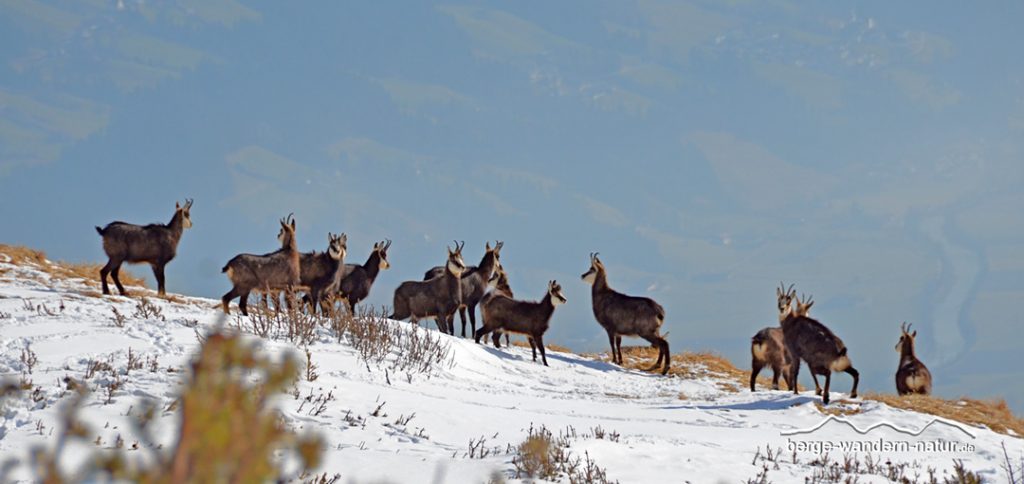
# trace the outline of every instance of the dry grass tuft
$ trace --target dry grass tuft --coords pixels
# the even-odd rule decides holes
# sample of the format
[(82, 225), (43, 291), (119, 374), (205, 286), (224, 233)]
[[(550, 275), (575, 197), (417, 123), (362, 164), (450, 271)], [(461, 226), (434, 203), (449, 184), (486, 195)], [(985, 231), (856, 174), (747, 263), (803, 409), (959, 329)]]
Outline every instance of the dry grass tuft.
[(1010, 430), (1018, 436), (1024, 436), (1024, 420), (1014, 415), (1004, 399), (982, 400), (968, 398), (952, 399), (945, 399), (933, 396), (913, 395), (902, 396), (891, 394), (868, 393), (862, 396), (863, 399), (881, 402), (892, 407), (925, 413), (969, 424), (986, 426), (996, 432), (1010, 435)]
[[(72, 263), (63, 261), (53, 262), (48, 260), (44, 252), (22, 246), (15, 246), (0, 244), (0, 254), (7, 257), (0, 257), (0, 262), (7, 262), (15, 265), (28, 266), (39, 269), (57, 280), (80, 279), (90, 286), (100, 286), (99, 277), (99, 272), (103, 265), (95, 263)], [(146, 287), (144, 280), (131, 274), (128, 270), (122, 269), (121, 274), (122, 283), (126, 286)]]

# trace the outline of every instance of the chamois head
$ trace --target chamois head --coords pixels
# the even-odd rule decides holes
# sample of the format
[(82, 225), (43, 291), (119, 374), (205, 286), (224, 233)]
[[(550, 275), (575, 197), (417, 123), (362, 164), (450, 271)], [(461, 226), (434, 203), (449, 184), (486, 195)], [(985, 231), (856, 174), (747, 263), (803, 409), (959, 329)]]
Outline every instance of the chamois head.
[(387, 258), (387, 252), (391, 245), (391, 239), (385, 239), (385, 241), (381, 241), (374, 244), (373, 250), (379, 257), (379, 269), (385, 270), (390, 268), (390, 264)]
[(288, 247), (295, 244), (295, 239), (296, 223), (293, 217), (293, 212), (285, 218), (280, 220), (281, 228), (278, 235), (278, 239), (282, 245), (282, 247)]
[(780, 321), (784, 319), (792, 312), (792, 303), (796, 295), (793, 284), (792, 283), (787, 290), (784, 283), (780, 282), (780, 285), (777, 289), (777, 309), (778, 307)]
[(809, 313), (809, 309), (814, 305), (813, 296), (800, 295), (802, 296), (796, 299), (796, 308), (793, 312), (794, 315), (798, 317), (807, 317)]
[(604, 271), (603, 263), (598, 258), (599, 253), (590, 253), (590, 259), (591, 265), (589, 270), (581, 276), (582, 280), (589, 284), (593, 285), (597, 278), (598, 273)]
[(190, 217), (190, 209), (194, 200), (186, 198), (186, 200), (184, 207), (177, 202), (176, 201), (175, 216), (180, 216), (182, 219), (182, 227), (185, 229), (192, 228), (192, 223)]
[(913, 354), (914, 350), (914, 341), (918, 332), (915, 330), (911, 333), (909, 328), (913, 325), (909, 325), (904, 321), (901, 326), (901, 335), (895, 349), (898, 353), (905, 354)]
[(455, 240), (455, 248), (454, 252), (449, 246), (448, 249), (447, 270), (456, 276), (460, 276), (464, 272), (466, 267), (462, 256), (462, 252), (465, 242), (460, 243)]
[(347, 234), (343, 233), (339, 235), (334, 235), (333, 233), (329, 233), (329, 244), (328, 253), (331, 258), (335, 260), (342, 260), (345, 258), (347, 251)]
[(567, 300), (562, 292), (562, 287), (554, 280), (549, 281), (548, 292), (551, 298), (552, 305), (555, 306), (565, 304)]
[(485, 249), (487, 254), (493, 253), (496, 268), (501, 268), (500, 259), (500, 251), (503, 246), (503, 242), (498, 240), (493, 248), (490, 246), (489, 241), (485, 245)]

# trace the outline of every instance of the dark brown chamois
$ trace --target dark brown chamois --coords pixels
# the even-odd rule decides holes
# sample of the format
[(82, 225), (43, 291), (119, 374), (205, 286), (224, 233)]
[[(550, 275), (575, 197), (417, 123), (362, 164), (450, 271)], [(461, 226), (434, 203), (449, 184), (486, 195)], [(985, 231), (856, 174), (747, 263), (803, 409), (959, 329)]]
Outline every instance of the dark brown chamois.
[(592, 309), (597, 322), (607, 331), (612, 351), (613, 362), (622, 365), (621, 336), (632, 336), (641, 337), (658, 348), (659, 352), (656, 363), (647, 370), (652, 372), (664, 363), (662, 370), (663, 375), (669, 371), (671, 358), (668, 342), (660, 334), (660, 329), (664, 321), (665, 315), (663, 307), (651, 298), (630, 296), (615, 291), (608, 285), (606, 270), (597, 253), (590, 254), (591, 268), (581, 276), (584, 281), (592, 285)]
[(932, 377), (929, 370), (916, 356), (914, 346), (917, 331), (910, 332), (910, 327), (905, 321), (901, 327), (901, 336), (895, 348), (900, 354), (900, 361), (895, 378), (898, 395), (917, 394), (927, 395), (931, 393), (932, 383)]
[[(507, 274), (502, 267), (498, 267), (488, 282), (490, 289), (484, 296), (481, 302), (481, 307), (490, 299), (498, 296), (502, 296), (510, 298), (514, 297), (513, 293), (510, 287)], [(496, 345), (502, 334), (500, 330), (496, 330), (491, 334), (492, 340)], [(510, 346), (509, 336), (506, 332), (505, 337), (505, 344)]]
[[(475, 312), (477, 306), (481, 301), (487, 290), (489, 280), (496, 269), (500, 268), (500, 251), (504, 243), (496, 240), (496, 245), (492, 248), (488, 241), (485, 246), (485, 252), (478, 266), (467, 266), (461, 277), (462, 305), (459, 309), (459, 313), (462, 326), (462, 337), (466, 337), (467, 308), (469, 315), (469, 320), (471, 324), (471, 336), (476, 330)], [(443, 266), (437, 266), (425, 272), (424, 281), (442, 275), (445, 270)]]
[(239, 307), (242, 314), (247, 316), (247, 302), (250, 292), (254, 289), (261, 289), (266, 292), (272, 290), (286, 290), (286, 298), (300, 282), (300, 254), (297, 247), (295, 221), (290, 214), (287, 218), (280, 221), (281, 228), (278, 235), (281, 245), (281, 249), (265, 255), (240, 254), (231, 259), (222, 269), (233, 285), (232, 289), (222, 297), (222, 307), (225, 314), (230, 314), (229, 303), (234, 297), (239, 297)]
[(466, 268), (461, 253), (463, 245), (457, 242), (454, 252), (449, 246), (445, 272), (441, 276), (425, 281), (405, 281), (395, 290), (393, 302), (394, 311), (388, 318), (398, 320), (411, 319), (412, 323), (417, 323), (419, 319), (434, 318), (440, 331), (454, 334), (454, 315), (462, 303), (460, 277)]
[(364, 264), (345, 264), (344, 274), (339, 284), (337, 294), (346, 304), (350, 313), (354, 315), (354, 309), (356, 305), (367, 297), (380, 271), (390, 269), (390, 264), (387, 257), (387, 253), (391, 245), (391, 239), (375, 243), (369, 256)]
[(329, 243), (327, 251), (323, 253), (315, 251), (300, 254), (300, 286), (307, 289), (307, 301), (310, 305), (310, 311), (315, 313), (326, 296), (336, 292), (345, 269), (344, 259), (347, 252), (347, 235), (343, 233), (339, 235), (328, 233)]
[(801, 360), (807, 363), (812, 375), (825, 375), (825, 383), (821, 393), (824, 405), (830, 402), (829, 392), (832, 372), (842, 371), (851, 375), (854, 380), (850, 394), (850, 398), (856, 398), (859, 381), (859, 373), (852, 365), (845, 345), (840, 338), (820, 322), (805, 315), (814, 302), (798, 300), (798, 310), (790, 312), (781, 322), (785, 344), (793, 358), (787, 383), (794, 393), (799, 393), (796, 383)]
[(97, 226), (96, 230), (103, 239), (103, 248), (108, 258), (108, 262), (100, 271), (100, 275), (103, 294), (110, 294), (107, 281), (109, 273), (121, 295), (126, 296), (127, 294), (118, 276), (122, 263), (150, 263), (158, 286), (158, 295), (166, 295), (164, 269), (167, 263), (174, 259), (183, 231), (191, 227), (190, 211), (193, 201), (187, 198), (184, 207), (176, 202), (175, 213), (168, 224), (151, 224), (142, 226), (119, 221), (112, 222), (103, 228)]
[[(751, 392), (756, 391), (756, 379), (760, 371), (767, 366), (771, 366), (773, 371), (772, 390), (779, 390), (779, 377), (788, 378), (791, 356), (786, 349), (781, 327), (767, 327), (762, 329), (752, 337), (751, 343), (752, 367), (750, 382)], [(791, 313), (791, 305), (795, 294), (791, 288), (787, 292), (777, 288), (777, 306), (780, 322)]]
[[(563, 295), (561, 286), (553, 279), (549, 284), (544, 297), (540, 302), (519, 301), (503, 295), (498, 295), (488, 298), (482, 305), (482, 326), (475, 334), (475, 340), (478, 344), (481, 338), (490, 332), (500, 330), (506, 333), (516, 333), (526, 336), (532, 349), (533, 361), (536, 361), (537, 351), (539, 346), (543, 364), (548, 367), (545, 349), (543, 342), (543, 336), (550, 326), (550, 320), (556, 306), (566, 303), (567, 299)], [(494, 336), (493, 341), (496, 348), (501, 348), (498, 338)]]

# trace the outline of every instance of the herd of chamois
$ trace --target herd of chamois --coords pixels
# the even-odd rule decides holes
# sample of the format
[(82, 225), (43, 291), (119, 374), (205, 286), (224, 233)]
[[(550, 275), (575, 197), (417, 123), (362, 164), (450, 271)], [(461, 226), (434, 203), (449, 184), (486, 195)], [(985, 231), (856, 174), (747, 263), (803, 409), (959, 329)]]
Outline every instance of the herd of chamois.
[[(555, 308), (568, 302), (558, 281), (550, 280), (541, 301), (515, 300), (499, 258), (504, 244), (498, 240), (493, 247), (488, 243), (478, 266), (467, 266), (463, 259), (464, 241), (448, 248), (445, 263), (427, 270), (422, 280), (405, 281), (394, 291), (392, 320), (434, 319), (440, 331), (454, 335), (454, 315), (460, 313), (462, 337), (466, 337), (466, 321), (470, 322), (471, 335), (477, 343), (489, 333), (495, 346), (500, 348), (500, 335), (514, 333), (527, 337), (536, 362), (538, 349), (545, 367), (547, 363), (543, 340)], [(368, 294), (379, 272), (390, 267), (387, 256), (391, 240), (376, 242), (365, 264), (346, 264), (347, 235), (328, 233), (327, 252), (300, 252), (296, 238), (296, 220), (290, 215), (280, 221), (279, 250), (264, 254), (238, 254), (222, 268), (233, 286), (221, 299), (224, 313), (230, 313), (229, 302), (237, 297), (241, 314), (247, 315), (248, 296), (255, 290), (265, 295), (277, 291), (302, 291), (310, 311), (324, 310), (329, 301), (341, 299), (350, 313)], [(749, 387), (755, 392), (758, 373), (769, 365), (773, 369), (772, 389), (778, 389), (780, 375), (794, 394), (801, 360), (809, 367), (817, 393), (827, 405), (832, 372), (846, 372), (854, 378), (850, 396), (856, 398), (859, 376), (841, 339), (820, 322), (808, 316), (814, 302), (808, 297), (797, 298), (795, 288), (782, 285), (776, 290), (779, 326), (763, 328), (751, 340), (752, 368)], [(660, 368), (663, 375), (670, 370), (671, 358), (668, 341), (661, 334), (666, 310), (651, 298), (625, 295), (609, 287), (606, 268), (596, 253), (590, 254), (590, 268), (580, 278), (591, 286), (593, 316), (607, 333), (613, 362), (622, 365), (621, 337), (641, 337), (658, 350), (658, 358), (648, 371)], [(193, 201), (187, 198), (184, 205), (176, 203), (174, 215), (168, 224), (136, 225), (118, 221), (96, 229), (103, 239), (103, 248), (109, 259), (100, 272), (103, 294), (110, 294), (106, 278), (109, 274), (122, 295), (127, 294), (118, 277), (122, 263), (150, 263), (161, 295), (165, 294), (164, 266), (173, 259), (184, 230), (191, 227), (190, 211)], [(914, 353), (915, 334), (904, 322), (896, 349), (901, 354), (895, 382), (899, 394), (929, 394), (932, 385), (930, 372)], [(478, 305), (481, 310), (481, 326), (477, 328), (475, 312)], [(825, 378), (824, 387), (819, 386), (818, 375)]]

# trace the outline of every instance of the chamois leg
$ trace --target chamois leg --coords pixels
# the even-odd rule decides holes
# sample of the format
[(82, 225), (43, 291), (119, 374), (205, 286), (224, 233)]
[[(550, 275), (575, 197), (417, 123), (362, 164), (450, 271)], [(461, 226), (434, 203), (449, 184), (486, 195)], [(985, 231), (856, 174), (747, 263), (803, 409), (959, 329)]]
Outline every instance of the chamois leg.
[(849, 374), (853, 377), (854, 381), (852, 389), (850, 393), (850, 398), (857, 398), (857, 390), (859, 382), (859, 372), (851, 366), (850, 366), (844, 371)]
[(624, 359), (623, 359), (621, 347), (622, 337), (621, 335), (616, 335), (616, 349), (618, 361), (619, 364), (622, 365), (624, 364)]
[(531, 343), (535, 343), (538, 348), (539, 348), (544, 366), (549, 366), (546, 360), (546, 351), (543, 342), (543, 335), (536, 335), (532, 340), (531, 338)]
[(779, 379), (782, 369), (778, 366), (772, 366), (773, 373), (772, 384), (772, 390), (779, 390)]
[[(466, 325), (467, 319), (466, 310), (466, 306), (460, 306), (458, 311), (462, 325), (461, 335), (462, 339), (466, 337)], [(454, 316), (453, 318), (453, 324), (454, 322)]]
[(124, 288), (119, 278), (119, 271), (123, 261), (118, 261), (112, 269), (111, 275), (114, 282), (119, 291), (122, 296), (127, 296), (127, 293)]
[(797, 382), (798, 375), (800, 367), (800, 362), (797, 358), (793, 363), (790, 370), (788, 379), (787, 384), (792, 389), (794, 394), (799, 394)]
[(240, 311), (243, 316), (248, 316), (247, 305), (248, 298), (251, 291), (243, 291), (239, 293), (239, 305)]
[[(762, 369), (761, 363), (756, 357), (752, 358), (751, 368), (752, 368), (750, 380), (750, 391), (755, 393), (756, 389), (756, 381), (757, 377)], [(777, 380), (777, 373), (776, 375), (776, 382)]]
[(472, 332), (475, 332), (476, 328), (475, 314), (476, 312), (476, 304), (472, 304), (467, 307), (468, 310), (470, 323)]
[(824, 375), (825, 377), (825, 382), (823, 391), (822, 400), (823, 404), (827, 405), (830, 401), (829, 394), (831, 375), (831, 371), (826, 370)]
[(108, 275), (114, 265), (113, 259), (108, 259), (108, 261), (104, 267), (100, 271), (100, 276), (102, 288), (102, 293), (105, 295), (109, 295), (110, 293), (107, 280)]
[(610, 344), (611, 352), (611, 356), (614, 364), (618, 364), (619, 362), (617, 358), (616, 347), (616, 337), (614, 333), (608, 330), (608, 335)]
[(158, 296), (166, 296), (165, 283), (165, 278), (164, 271), (165, 263), (161, 262), (157, 262), (152, 264), (152, 269), (156, 280), (158, 285)]
[(662, 369), (662, 375), (666, 375), (670, 369), (671, 363), (671, 356), (668, 341), (658, 335), (659, 345), (659, 351), (664, 354), (664, 365)]
[[(482, 338), (492, 331), (485, 323), (478, 330), (474, 330), (474, 339), (477, 344), (479, 344)], [(492, 335), (492, 339), (496, 339), (494, 335)]]
[(532, 361), (536, 362), (536, 357), (537, 351), (536, 344), (534, 338), (530, 336), (527, 336), (527, 339), (530, 345), (532, 352)]
[(509, 333), (504, 333), (504, 337), (506, 346), (510, 346)]
[(822, 389), (819, 385), (818, 378), (817, 380), (817, 375), (815, 372), (811, 371), (811, 375), (815, 385), (815, 394), (819, 396), (822, 395)]
[(222, 308), (225, 314), (230, 314), (229, 305), (231, 300), (239, 295), (239, 293), (235, 287), (232, 287), (232, 289), (222, 297)]

